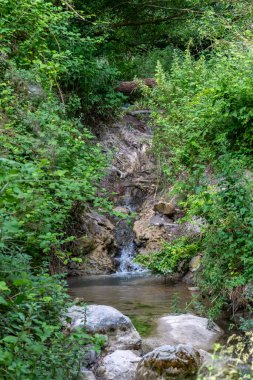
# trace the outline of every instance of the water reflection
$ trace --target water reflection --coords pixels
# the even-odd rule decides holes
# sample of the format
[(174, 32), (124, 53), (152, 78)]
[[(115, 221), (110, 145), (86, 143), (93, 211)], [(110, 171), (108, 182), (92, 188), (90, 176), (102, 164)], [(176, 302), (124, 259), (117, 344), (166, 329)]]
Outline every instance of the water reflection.
[(83, 298), (88, 304), (100, 304), (113, 306), (132, 319), (138, 329), (143, 335), (147, 335), (152, 332), (155, 319), (167, 314), (175, 312), (175, 299), (177, 303), (176, 307), (184, 311), (187, 302), (191, 301), (191, 294), (185, 284), (177, 284), (173, 285), (165, 283), (163, 278), (153, 276), (148, 273), (124, 273), (115, 275), (105, 276), (74, 277), (69, 279), (70, 293), (73, 297), (78, 297)]

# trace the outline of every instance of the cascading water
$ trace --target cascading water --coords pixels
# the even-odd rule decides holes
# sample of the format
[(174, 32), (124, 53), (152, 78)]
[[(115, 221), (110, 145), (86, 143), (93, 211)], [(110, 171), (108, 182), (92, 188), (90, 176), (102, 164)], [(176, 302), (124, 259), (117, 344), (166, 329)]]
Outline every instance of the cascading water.
[[(137, 253), (137, 248), (135, 242), (135, 235), (133, 229), (132, 224), (130, 224), (128, 220), (119, 220), (116, 230), (116, 238), (118, 242), (119, 246), (118, 267), (117, 273), (137, 272), (142, 271), (142, 268), (137, 264), (133, 262), (133, 260)], [(131, 213), (136, 211), (136, 200), (131, 197), (131, 193), (127, 192), (123, 200), (122, 205), (125, 208)]]
[(125, 239), (123, 240), (119, 250), (119, 263), (118, 272), (125, 273), (125, 272), (129, 272), (140, 271), (141, 267), (132, 261), (136, 254), (136, 245), (134, 242), (134, 234), (132, 228), (125, 221), (124, 231)]

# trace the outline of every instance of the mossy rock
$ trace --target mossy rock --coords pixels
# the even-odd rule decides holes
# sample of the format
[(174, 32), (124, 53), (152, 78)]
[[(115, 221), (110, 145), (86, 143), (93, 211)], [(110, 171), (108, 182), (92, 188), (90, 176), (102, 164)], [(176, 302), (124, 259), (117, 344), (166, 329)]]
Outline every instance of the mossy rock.
[(138, 364), (136, 375), (136, 380), (147, 380), (145, 379), (154, 380), (191, 380), (195, 379), (200, 363), (200, 356), (199, 352), (189, 345), (183, 345), (182, 344), (175, 346), (170, 346), (168, 345), (159, 347), (145, 355)]

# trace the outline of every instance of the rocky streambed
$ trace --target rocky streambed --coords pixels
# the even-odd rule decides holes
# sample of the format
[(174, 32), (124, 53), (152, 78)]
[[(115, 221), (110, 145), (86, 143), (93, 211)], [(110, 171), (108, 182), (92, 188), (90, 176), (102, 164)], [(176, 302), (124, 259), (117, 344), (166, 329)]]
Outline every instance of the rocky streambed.
[(107, 340), (105, 346), (100, 356), (93, 351), (86, 351), (82, 371), (82, 379), (111, 380), (164, 380), (168, 379), (177, 380), (187, 379), (191, 380), (196, 379), (199, 368), (204, 365), (208, 365), (212, 359), (206, 350), (211, 348), (214, 342), (219, 339), (223, 332), (215, 323), (212, 329), (208, 328), (208, 320), (191, 314), (171, 315), (165, 316), (157, 320), (157, 331), (156, 340), (149, 341), (149, 347), (144, 349), (142, 339), (129, 318), (113, 307), (102, 305), (91, 305), (86, 308), (78, 306), (74, 306), (68, 310), (68, 316), (71, 320), (68, 328), (73, 331), (78, 327), (84, 328), (90, 333), (96, 333), (103, 334)]

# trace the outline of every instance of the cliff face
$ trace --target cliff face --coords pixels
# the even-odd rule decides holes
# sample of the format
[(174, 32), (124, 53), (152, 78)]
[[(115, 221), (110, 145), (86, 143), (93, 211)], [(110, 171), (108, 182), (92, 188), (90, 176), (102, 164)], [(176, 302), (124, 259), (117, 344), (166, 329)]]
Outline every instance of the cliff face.
[[(102, 187), (106, 189), (115, 206), (116, 213), (124, 214), (128, 216), (134, 212), (137, 219), (140, 208), (149, 194), (155, 191), (156, 185), (156, 173), (154, 160), (151, 151), (151, 142), (152, 138), (150, 130), (147, 124), (147, 116), (145, 113), (133, 112), (133, 114), (127, 114), (111, 125), (100, 125), (96, 132), (98, 140), (111, 163), (103, 180)], [(119, 260), (120, 251), (124, 248), (124, 244), (131, 244), (133, 254), (135, 249), (135, 238), (132, 227), (129, 227), (129, 223), (116, 216), (106, 215), (100, 215), (92, 211), (84, 214), (80, 217), (81, 229), (84, 233), (77, 241), (77, 250), (83, 259), (83, 264), (71, 263), (70, 270), (70, 274), (90, 274), (111, 273), (115, 272), (120, 265)]]
[[(137, 252), (145, 254), (159, 250), (162, 246), (164, 241), (169, 241), (177, 237), (194, 233), (198, 233), (198, 226), (194, 223), (187, 223), (179, 224), (178, 220), (182, 215), (182, 211), (176, 207), (175, 199), (166, 198), (159, 193), (159, 173), (152, 152), (152, 138), (151, 129), (148, 125), (149, 112), (145, 110), (129, 112), (112, 125), (101, 125), (97, 131), (97, 138), (111, 162), (101, 186), (106, 189), (115, 206), (114, 212), (127, 216), (125, 220), (116, 216), (99, 214), (92, 211), (83, 213), (80, 218), (81, 228), (84, 233), (77, 241), (79, 255), (83, 258), (83, 264), (72, 263), (70, 267), (70, 274), (103, 274), (113, 273), (123, 268), (127, 271), (136, 269), (131, 264), (131, 260)], [(123, 264), (122, 260), (127, 260)]]

